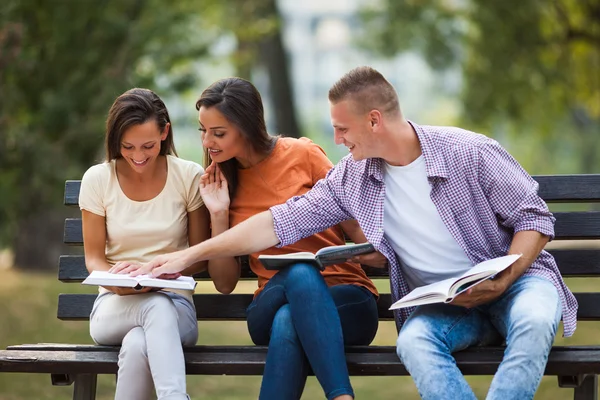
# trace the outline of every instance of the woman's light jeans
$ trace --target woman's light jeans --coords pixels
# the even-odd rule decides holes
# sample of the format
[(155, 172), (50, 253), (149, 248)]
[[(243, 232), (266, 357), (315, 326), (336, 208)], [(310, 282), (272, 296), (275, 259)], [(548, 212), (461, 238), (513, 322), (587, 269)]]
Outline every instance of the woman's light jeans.
[(159, 400), (178, 400), (189, 399), (186, 393), (186, 383), (185, 366), (182, 345), (193, 345), (197, 342), (198, 332), (195, 308), (191, 302), (181, 295), (162, 291), (122, 296), (112, 293), (102, 294), (96, 299), (90, 317), (90, 335), (97, 344), (106, 345), (121, 345), (118, 362), (118, 373), (115, 400), (145, 400), (158, 397)]

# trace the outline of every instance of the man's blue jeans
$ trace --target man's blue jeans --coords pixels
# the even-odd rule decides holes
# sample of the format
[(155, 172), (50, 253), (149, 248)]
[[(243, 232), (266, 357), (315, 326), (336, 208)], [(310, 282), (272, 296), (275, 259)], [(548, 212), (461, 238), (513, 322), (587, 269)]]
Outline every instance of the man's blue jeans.
[(517, 400), (532, 399), (543, 375), (549, 353), (561, 318), (562, 310), (558, 292), (550, 281), (540, 277), (524, 276), (516, 281), (502, 296), (493, 302), (471, 309), (445, 304), (420, 305), (402, 327), (397, 340), (397, 353), (411, 375), (423, 399), (477, 399), (459, 370), (451, 353), (473, 346), (500, 345), (505, 337), (507, 345), (503, 359), (491, 383), (487, 399)]
[(311, 366), (328, 399), (345, 394), (354, 395), (349, 379), (344, 350), (344, 345), (368, 345), (374, 338), (378, 325), (378, 313), (375, 296), (365, 288), (354, 285), (339, 285), (328, 288), (320, 272), (315, 267), (305, 264), (295, 264), (278, 272), (268, 283), (247, 309), (247, 322), (250, 335), (256, 345), (269, 345), (259, 399), (276, 400), (300, 399)]

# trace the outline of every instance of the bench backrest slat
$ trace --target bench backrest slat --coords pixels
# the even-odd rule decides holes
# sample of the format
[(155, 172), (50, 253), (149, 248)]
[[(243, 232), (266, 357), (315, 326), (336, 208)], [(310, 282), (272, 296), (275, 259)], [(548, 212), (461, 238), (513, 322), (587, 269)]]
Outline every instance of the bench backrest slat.
[[(584, 175), (554, 175), (532, 176), (539, 184), (539, 194), (546, 202), (551, 203), (571, 202), (575, 203), (584, 202), (600, 202), (600, 174), (588, 174)], [(65, 190), (64, 205), (78, 205), (78, 198), (80, 186), (80, 181), (74, 180), (67, 180), (65, 186)]]
[[(544, 200), (550, 203), (600, 203), (600, 174), (579, 175), (534, 176), (540, 186), (539, 193)], [(194, 299), (199, 320), (244, 320), (246, 308), (252, 298), (252, 294), (234, 294), (226, 296), (218, 294), (195, 294)], [(555, 230), (557, 240), (600, 239), (600, 211), (595, 211), (554, 212), (556, 219)], [(600, 248), (587, 248), (551, 249), (550, 251), (556, 259), (562, 274), (566, 277), (600, 277)], [(87, 320), (96, 294), (61, 294), (59, 298), (58, 317), (65, 320)], [(87, 275), (84, 257), (80, 255), (66, 255), (60, 257), (58, 278), (64, 282), (81, 282)], [(600, 320), (600, 293), (575, 293), (579, 303), (578, 320)], [(82, 246), (81, 218), (70, 218), (65, 220), (64, 243)], [(64, 203), (69, 206), (77, 206), (80, 186), (80, 181), (66, 181)], [(382, 294), (378, 305), (380, 318), (384, 320), (392, 320), (392, 313), (388, 309), (391, 299), (389, 294)], [(372, 278), (388, 278), (388, 270), (365, 267), (368, 276)], [(242, 279), (257, 279), (245, 263), (242, 268)], [(196, 275), (196, 279), (208, 279), (207, 273)]]
[[(557, 212), (553, 214), (556, 218), (555, 230), (556, 240), (594, 239), (600, 239), (600, 211), (588, 211), (586, 212)], [(70, 245), (82, 245), (82, 230), (80, 218), (69, 218), (65, 220), (64, 243)]]
[[(553, 249), (549, 251), (556, 259), (562, 274), (566, 277), (590, 277), (600, 275), (600, 249), (583, 249), (563, 250)], [(88, 272), (85, 266), (85, 260), (83, 255), (64, 255), (60, 257), (58, 279), (63, 282), (81, 282), (88, 276)], [(363, 267), (367, 274), (373, 279), (389, 277), (387, 269), (383, 269)], [(243, 265), (241, 272), (241, 279), (256, 279), (256, 275), (249, 269), (247, 265)], [(194, 276), (199, 280), (209, 279), (209, 275), (205, 272)]]
[(566, 202), (575, 203), (581, 203), (600, 202), (600, 174), (584, 174), (580, 175), (558, 175), (532, 176), (539, 184), (539, 189), (538, 193), (547, 203), (562, 203)]

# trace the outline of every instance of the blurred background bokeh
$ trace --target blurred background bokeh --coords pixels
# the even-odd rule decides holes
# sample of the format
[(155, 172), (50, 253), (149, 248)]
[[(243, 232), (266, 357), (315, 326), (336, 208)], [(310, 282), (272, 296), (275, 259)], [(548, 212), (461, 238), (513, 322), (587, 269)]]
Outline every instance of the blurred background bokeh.
[[(0, 2), (0, 273), (0, 346), (32, 342), (91, 343), (85, 322), (61, 322), (55, 318), (57, 294), (64, 289), (56, 278), (58, 254), (75, 251), (61, 244), (63, 218), (77, 213), (61, 205), (65, 179), (79, 179), (88, 167), (103, 159), (104, 118), (114, 98), (131, 87), (147, 87), (158, 93), (166, 102), (174, 122), (175, 140), (180, 157), (203, 161), (194, 104), (203, 89), (218, 78), (235, 75), (250, 79), (263, 94), (270, 133), (291, 136), (308, 136), (324, 148), (334, 163), (347, 152), (334, 144), (326, 92), (337, 79), (356, 65), (371, 65), (384, 74), (397, 89), (405, 116), (419, 124), (458, 125), (496, 138), (532, 174), (600, 173), (600, 0), (404, 0), (4, 0)], [(226, 399), (255, 399), (260, 382), (259, 377), (188, 377), (192, 398)], [(0, 400), (69, 399), (71, 388), (51, 387), (49, 376), (0, 374)], [(411, 378), (388, 377), (353, 377), (357, 398), (388, 399), (418, 399)], [(244, 323), (200, 323), (200, 343), (219, 344), (251, 343)], [(557, 343), (600, 343), (600, 324), (587, 322), (570, 340), (557, 339)], [(555, 378), (545, 378), (535, 399), (569, 399), (572, 391), (556, 388)], [(383, 323), (375, 343), (392, 346), (396, 335), (392, 324)], [(110, 399), (114, 389), (114, 376), (99, 381), (99, 399)], [(322, 391), (315, 379), (310, 377), (304, 399), (322, 398)], [(469, 378), (479, 396), (484, 398), (490, 378)], [(573, 279), (568, 284), (576, 290), (597, 290), (594, 283)], [(236, 292), (252, 292), (255, 282), (241, 283)], [(212, 291), (211, 283), (202, 283), (198, 291)], [(377, 282), (382, 292), (389, 291), (387, 282)]]

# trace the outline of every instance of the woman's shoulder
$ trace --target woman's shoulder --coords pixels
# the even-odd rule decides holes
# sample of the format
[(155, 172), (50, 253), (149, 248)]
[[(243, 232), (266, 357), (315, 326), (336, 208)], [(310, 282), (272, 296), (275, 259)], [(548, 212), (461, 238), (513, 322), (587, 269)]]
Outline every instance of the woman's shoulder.
[(317, 150), (323, 152), (322, 148), (307, 137), (295, 138), (283, 137), (278, 139), (279, 144), (284, 150), (298, 154), (299, 151), (307, 152), (311, 152)]
[(82, 178), (82, 182), (103, 182), (108, 180), (112, 172), (112, 162), (104, 162), (92, 166), (87, 169)]
[(85, 209), (99, 215), (105, 215), (103, 210), (99, 204), (102, 204), (103, 200), (111, 186), (111, 182), (116, 182), (116, 180), (110, 178), (114, 170), (113, 165), (114, 161), (112, 162), (105, 162), (91, 166), (84, 174), (81, 180), (81, 184), (79, 194), (79, 202), (80, 208)]
[(192, 187), (196, 187), (199, 181), (201, 176), (204, 172), (203, 168), (196, 162), (179, 158), (171, 155), (167, 155), (169, 180), (174, 186), (171, 186), (179, 193), (185, 195)]
[(193, 161), (184, 159), (171, 155), (166, 155), (169, 163), (169, 167), (172, 168), (177, 175), (185, 176), (192, 175), (200, 174), (201, 175), (204, 171), (202, 167), (197, 163)]

